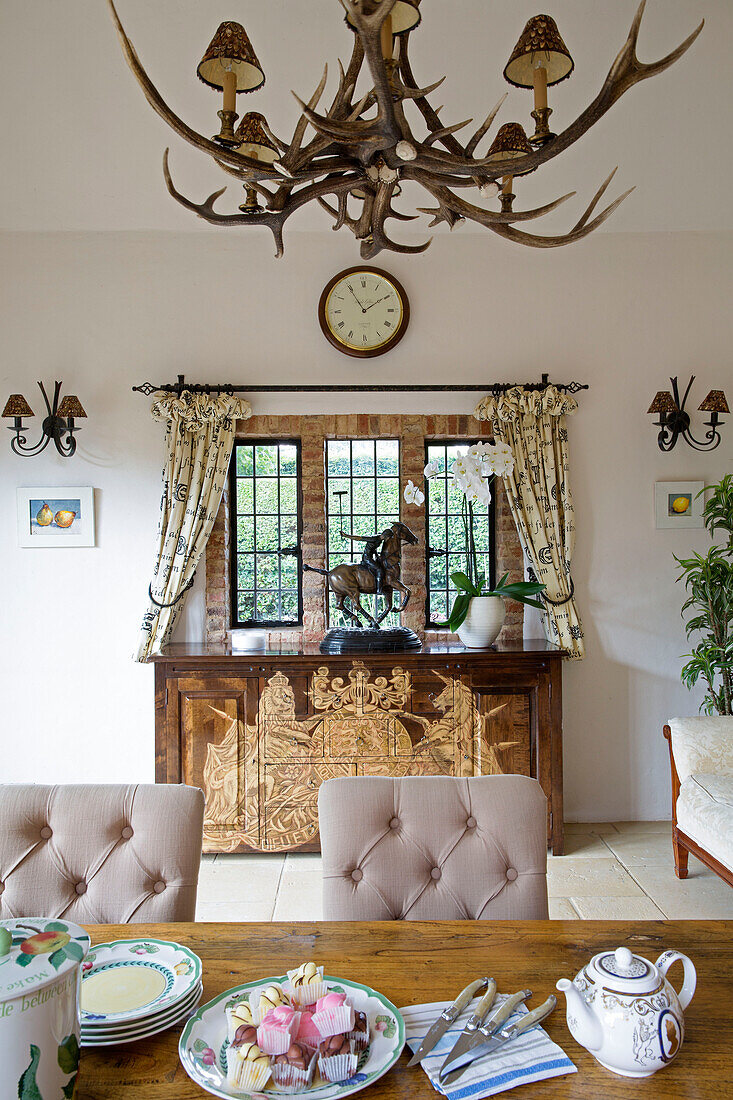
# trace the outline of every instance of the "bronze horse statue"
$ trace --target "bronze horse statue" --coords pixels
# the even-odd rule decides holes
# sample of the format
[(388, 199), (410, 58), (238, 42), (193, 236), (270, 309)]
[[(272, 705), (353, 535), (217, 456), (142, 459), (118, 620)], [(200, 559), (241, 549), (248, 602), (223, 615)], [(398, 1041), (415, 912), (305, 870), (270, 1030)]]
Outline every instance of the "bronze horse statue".
[[(400, 580), (402, 544), (416, 545), (419, 539), (402, 521), (395, 521), (383, 532), (382, 545), (377, 555), (383, 574), (381, 581), (376, 570), (365, 563), (342, 564), (330, 570), (323, 569), (304, 564), (303, 570), (316, 572), (327, 577), (329, 589), (336, 595), (336, 607), (360, 627), (362, 615), (376, 630), (393, 609), (399, 613), (406, 609), (412, 591)], [(359, 596), (369, 594), (384, 595), (387, 604), (386, 609), (376, 618), (363, 608)], [(392, 608), (395, 589), (405, 594), (400, 606)], [(344, 604), (348, 599), (350, 608)]]

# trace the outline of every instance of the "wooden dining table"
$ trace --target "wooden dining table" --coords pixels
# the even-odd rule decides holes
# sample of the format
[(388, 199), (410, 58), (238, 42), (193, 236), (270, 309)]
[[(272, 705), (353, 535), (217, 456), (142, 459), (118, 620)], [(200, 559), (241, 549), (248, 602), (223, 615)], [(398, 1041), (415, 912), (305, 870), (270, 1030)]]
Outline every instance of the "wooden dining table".
[[(472, 978), (492, 974), (501, 994), (531, 987), (534, 1006), (547, 998), (559, 977), (572, 978), (596, 951), (626, 946), (654, 962), (664, 949), (675, 948), (689, 955), (697, 969), (699, 986), (685, 1016), (686, 1037), (678, 1058), (649, 1080), (632, 1080), (611, 1074), (571, 1038), (566, 1024), (564, 997), (543, 1026), (577, 1066), (578, 1073), (518, 1087), (513, 1093), (521, 1097), (596, 1100), (622, 1100), (644, 1096), (658, 1100), (731, 1096), (733, 1076), (733, 926), (723, 921), (564, 921), (525, 922), (215, 923), (87, 926), (94, 944), (133, 936), (175, 940), (187, 946), (202, 958), (204, 1002), (235, 985), (281, 973), (311, 959), (324, 966), (326, 973), (370, 985), (398, 1006), (453, 999)], [(180, 1062), (177, 1047), (181, 1025), (148, 1039), (110, 1048), (83, 1049), (75, 1100), (201, 1100), (207, 1094), (188, 1077)], [(393, 1068), (364, 1092), (365, 1100), (398, 1100), (436, 1095), (420, 1066), (407, 1069), (407, 1049)], [(681, 984), (681, 966), (677, 963), (668, 976), (678, 989)]]

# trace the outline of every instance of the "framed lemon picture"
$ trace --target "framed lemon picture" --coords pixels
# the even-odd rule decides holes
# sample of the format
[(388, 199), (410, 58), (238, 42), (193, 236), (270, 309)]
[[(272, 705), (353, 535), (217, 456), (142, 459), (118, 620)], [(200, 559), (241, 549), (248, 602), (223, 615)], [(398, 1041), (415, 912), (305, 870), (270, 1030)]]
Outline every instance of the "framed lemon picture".
[(703, 528), (702, 510), (705, 502), (702, 493), (704, 485), (703, 481), (691, 481), (687, 482), (655, 482), (655, 516), (657, 528)]
[(57, 547), (91, 547), (95, 545), (94, 490), (90, 487), (52, 487), (18, 488), (17, 494), (18, 538), (20, 547), (44, 548)]

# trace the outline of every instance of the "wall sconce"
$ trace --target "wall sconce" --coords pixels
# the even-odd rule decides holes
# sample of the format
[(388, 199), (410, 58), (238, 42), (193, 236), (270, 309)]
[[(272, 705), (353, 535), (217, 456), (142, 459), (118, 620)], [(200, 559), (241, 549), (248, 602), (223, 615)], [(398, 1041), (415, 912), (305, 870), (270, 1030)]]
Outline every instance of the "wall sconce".
[(696, 440), (689, 430), (690, 424), (689, 414), (685, 410), (685, 404), (695, 375), (690, 380), (680, 403), (677, 378), (671, 378), (672, 394), (668, 391), (658, 391), (648, 410), (648, 414), (659, 413), (659, 418), (654, 424), (660, 428), (658, 436), (659, 449), (671, 452), (680, 436), (693, 448), (700, 451), (716, 449), (721, 439), (718, 429), (723, 424), (718, 419), (718, 414), (730, 412), (724, 392), (720, 390), (711, 390), (697, 411), (710, 412), (710, 419), (705, 422), (708, 429), (705, 436), (705, 442)]
[(13, 425), (7, 427), (16, 434), (11, 441), (11, 449), (18, 455), (33, 455), (41, 453), (52, 439), (59, 454), (63, 456), (72, 456), (77, 448), (74, 433), (80, 429), (74, 424), (75, 418), (86, 418), (86, 414), (78, 398), (74, 395), (68, 395), (58, 404), (62, 382), (55, 380), (53, 402), (49, 402), (43, 383), (38, 381), (46, 406), (48, 415), (43, 419), (41, 440), (35, 445), (26, 446), (27, 440), (23, 433), (27, 430), (22, 422), (23, 417), (31, 417), (35, 414), (22, 394), (11, 394), (2, 413), (2, 418), (13, 418)]

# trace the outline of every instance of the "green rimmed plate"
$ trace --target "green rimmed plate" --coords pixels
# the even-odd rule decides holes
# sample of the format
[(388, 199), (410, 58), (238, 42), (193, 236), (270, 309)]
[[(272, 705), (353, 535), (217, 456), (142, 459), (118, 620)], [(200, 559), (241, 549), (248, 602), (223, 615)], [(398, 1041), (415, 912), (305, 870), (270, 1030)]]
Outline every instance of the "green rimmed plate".
[[(305, 1092), (316, 1100), (333, 1100), (351, 1095), (366, 1087), (388, 1072), (400, 1056), (405, 1042), (405, 1025), (399, 1010), (381, 994), (367, 986), (341, 978), (326, 976), (324, 980), (330, 991), (345, 992), (355, 1010), (366, 1013), (369, 1022), (371, 1039), (367, 1050), (361, 1054), (356, 1072), (349, 1080), (336, 1084), (320, 1081)], [(227, 1084), (225, 1053), (228, 1045), (225, 1007), (245, 999), (250, 990), (269, 984), (285, 985), (288, 976), (282, 975), (252, 981), (229, 989), (200, 1008), (185, 1025), (179, 1043), (179, 1054), (182, 1065), (193, 1081), (206, 1091), (225, 1100), (245, 1098), (249, 1095), (233, 1089)], [(252, 1095), (272, 1097), (288, 1095), (268, 1085), (266, 1092)]]
[(202, 970), (201, 959), (187, 948), (178, 943), (147, 938), (113, 941), (95, 946), (88, 954), (82, 969), (81, 1004), (81, 1021), (85, 1029), (101, 1028), (154, 1016), (185, 998), (200, 981)]

